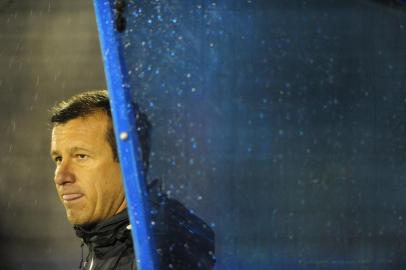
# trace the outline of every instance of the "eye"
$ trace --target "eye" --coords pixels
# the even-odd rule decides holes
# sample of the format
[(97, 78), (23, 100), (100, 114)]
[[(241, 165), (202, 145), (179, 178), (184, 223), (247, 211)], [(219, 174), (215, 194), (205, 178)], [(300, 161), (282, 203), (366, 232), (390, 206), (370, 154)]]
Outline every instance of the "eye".
[(56, 156), (54, 157), (54, 161), (57, 165), (58, 164), (62, 161), (62, 157), (60, 156)]
[(88, 155), (84, 154), (76, 154), (76, 158), (79, 160), (86, 160), (88, 157)]

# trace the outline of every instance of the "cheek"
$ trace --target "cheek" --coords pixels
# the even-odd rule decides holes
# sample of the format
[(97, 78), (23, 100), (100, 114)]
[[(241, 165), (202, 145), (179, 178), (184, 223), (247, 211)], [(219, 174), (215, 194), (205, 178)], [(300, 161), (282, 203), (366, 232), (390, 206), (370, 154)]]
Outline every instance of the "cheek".
[(99, 172), (101, 171), (98, 169), (93, 169), (92, 167), (92, 169), (76, 171), (76, 178), (80, 187), (83, 191), (88, 199), (92, 201), (96, 201), (99, 194), (104, 183), (100, 183), (103, 181), (103, 174)]
[(119, 174), (116, 170), (115, 172), (111, 172), (109, 179), (109, 181), (108, 185), (113, 189), (120, 189), (122, 186), (121, 174)]
[(118, 163), (110, 161), (111, 160), (107, 159), (102, 161), (97, 161), (92, 164), (88, 166), (86, 170), (81, 170), (80, 177), (77, 175), (82, 181), (82, 187), (85, 188), (93, 200), (104, 200), (104, 197), (109, 197), (105, 195), (116, 194), (122, 185), (121, 180), (121, 176), (120, 167)]
[(122, 190), (122, 183), (120, 170), (119, 166), (105, 166), (103, 170), (99, 171), (101, 172), (99, 176), (100, 189), (111, 194), (111, 193), (115, 193), (116, 194)]

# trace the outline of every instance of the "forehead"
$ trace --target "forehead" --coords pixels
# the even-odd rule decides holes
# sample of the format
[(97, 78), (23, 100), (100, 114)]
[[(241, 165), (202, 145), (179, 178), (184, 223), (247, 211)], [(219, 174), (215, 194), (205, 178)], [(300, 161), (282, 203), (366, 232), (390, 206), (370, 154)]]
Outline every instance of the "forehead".
[(81, 117), (70, 120), (65, 123), (61, 124), (57, 124), (52, 130), (52, 137), (51, 146), (53, 149), (61, 145), (66, 146), (80, 144), (88, 144), (107, 143), (106, 138), (106, 134), (107, 130), (111, 125), (111, 120), (106, 114), (101, 112), (97, 112), (85, 117)]

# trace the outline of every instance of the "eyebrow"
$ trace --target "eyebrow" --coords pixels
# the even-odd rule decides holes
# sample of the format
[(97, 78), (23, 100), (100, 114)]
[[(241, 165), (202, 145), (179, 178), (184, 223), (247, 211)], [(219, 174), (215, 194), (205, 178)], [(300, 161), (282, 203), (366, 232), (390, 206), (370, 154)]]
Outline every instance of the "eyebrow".
[(58, 151), (54, 150), (50, 152), (50, 156), (53, 157), (58, 155), (60, 153)]
[[(85, 148), (81, 147), (73, 147), (70, 149), (70, 153), (76, 152), (79, 151), (84, 151), (89, 153), (93, 153), (93, 152)], [(50, 154), (52, 158), (53, 157), (56, 156), (60, 154), (60, 152), (56, 150), (52, 150)]]

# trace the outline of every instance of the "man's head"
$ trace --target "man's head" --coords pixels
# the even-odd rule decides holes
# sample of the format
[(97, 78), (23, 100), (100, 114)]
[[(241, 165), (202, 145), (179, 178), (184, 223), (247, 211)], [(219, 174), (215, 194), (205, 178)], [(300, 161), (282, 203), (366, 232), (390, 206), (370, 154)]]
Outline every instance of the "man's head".
[[(121, 175), (114, 135), (109, 102), (107, 91), (90, 91), (74, 96), (66, 101), (61, 102), (52, 109), (51, 123), (53, 124), (51, 147), (51, 155), (56, 164), (55, 177), (54, 179), (59, 196), (66, 209), (68, 220), (73, 224), (81, 225), (96, 222), (110, 217), (120, 212), (126, 208), (126, 203), (122, 184)], [(144, 114), (137, 113), (136, 117), (142, 155), (145, 171), (148, 165), (149, 147), (149, 131), (150, 125)]]

